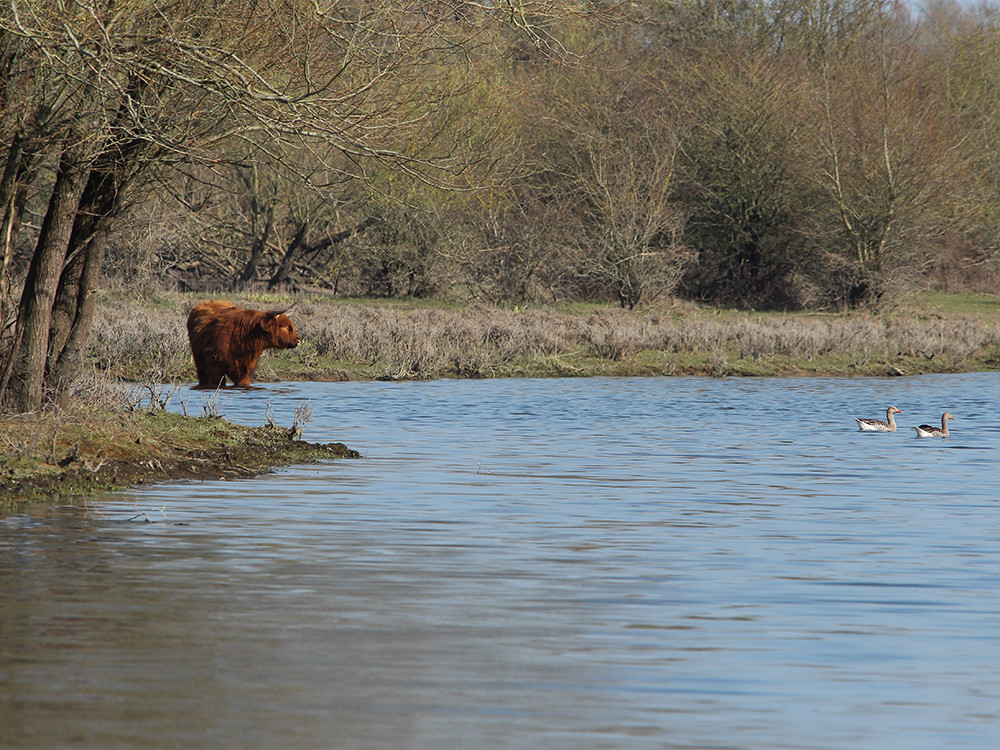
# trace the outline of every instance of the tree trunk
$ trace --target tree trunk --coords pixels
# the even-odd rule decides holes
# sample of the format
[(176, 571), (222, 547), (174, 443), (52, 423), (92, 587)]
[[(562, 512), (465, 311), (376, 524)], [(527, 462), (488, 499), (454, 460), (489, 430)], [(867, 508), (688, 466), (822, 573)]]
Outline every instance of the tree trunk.
[(21, 133), (16, 133), (8, 148), (6, 165), (0, 181), (0, 244), (2, 248), (2, 261), (0, 261), (0, 332), (6, 327), (7, 316), (12, 306), (10, 299), (12, 292), (10, 273), (10, 267), (13, 257), (14, 238), (16, 234), (19, 213), (18, 208), (18, 188), (20, 180), (26, 170), (24, 158), (24, 140)]
[(50, 365), (49, 380), (55, 393), (56, 404), (66, 407), (69, 394), (69, 387), (76, 378), (82, 368), (84, 351), (92, 324), (96, 305), (95, 298), (92, 292), (98, 281), (107, 242), (107, 232), (100, 229), (87, 245), (83, 258), (83, 266), (79, 281), (76, 309), (68, 337), (62, 346), (54, 365)]
[[(121, 180), (119, 176), (124, 170), (124, 166), (112, 164), (108, 158), (102, 158), (89, 173), (87, 182), (79, 201), (71, 234), (68, 243), (65, 264), (60, 276), (52, 311), (49, 340), (49, 370), (53, 368), (70, 336), (78, 316), (78, 309), (89, 288), (83, 281), (92, 251), (91, 246), (105, 230), (106, 220), (116, 212), (120, 204), (119, 193)], [(103, 240), (97, 243), (103, 260)]]
[[(255, 215), (254, 227), (255, 231), (252, 239), (250, 256), (239, 277), (237, 285), (239, 289), (243, 289), (255, 278), (258, 266), (262, 257), (273, 227), (274, 208), (272, 204), (264, 217), (259, 214)], [(256, 227), (259, 217), (263, 219), (263, 228), (258, 232)]]
[[(83, 157), (80, 147), (70, 147), (63, 151), (49, 203), (27, 274), (20, 302), (12, 355), (0, 383), (0, 404), (19, 413), (34, 411), (41, 406), (52, 308), (86, 174), (82, 167)], [(80, 140), (72, 137), (71, 142)]]
[(268, 282), (268, 289), (272, 290), (282, 283), (287, 280), (295, 261), (304, 254), (314, 258), (320, 253), (354, 236), (362, 233), (379, 221), (377, 216), (373, 215), (366, 218), (354, 226), (327, 237), (312, 245), (308, 245), (304, 240), (308, 227), (308, 222), (301, 222), (293, 239), (289, 244), (279, 266)]
[(64, 406), (69, 387), (82, 367), (83, 351), (91, 328), (95, 306), (92, 293), (98, 281), (106, 247), (109, 221), (119, 212), (128, 178), (133, 174), (144, 143), (139, 140), (133, 140), (120, 149), (103, 152), (91, 171), (80, 199), (68, 244), (67, 261), (60, 277), (53, 308), (49, 337), (47, 379), (58, 403)]
[(290, 272), (294, 261), (299, 251), (303, 244), (305, 234), (308, 227), (308, 221), (301, 222), (295, 235), (287, 247), (278, 267), (272, 276), (268, 283), (268, 289), (272, 290), (285, 280)]
[[(236, 289), (244, 289), (254, 280), (262, 257), (273, 228), (276, 197), (273, 184), (264, 185), (258, 168), (255, 164), (252, 168), (237, 168), (235, 172), (236, 180), (242, 184), (249, 201), (248, 209), (250, 213), (252, 238), (249, 257), (236, 282)], [(265, 190), (271, 194), (265, 195)]]
[(81, 243), (76, 237), (81, 220), (81, 214), (79, 209), (76, 214), (76, 221), (68, 243), (65, 264), (60, 275), (52, 309), (49, 334), (47, 372), (51, 371), (62, 350), (69, 338), (78, 305), (80, 285), (86, 259), (88, 242)]

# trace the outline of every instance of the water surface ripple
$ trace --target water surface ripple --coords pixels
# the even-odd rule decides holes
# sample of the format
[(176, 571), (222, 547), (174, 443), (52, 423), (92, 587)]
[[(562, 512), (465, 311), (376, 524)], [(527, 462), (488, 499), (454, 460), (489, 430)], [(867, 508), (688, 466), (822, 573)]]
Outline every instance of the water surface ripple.
[[(262, 425), (268, 404), (283, 425), (305, 399), (315, 411), (306, 439), (345, 442), (366, 458), (287, 468), (255, 480), (176, 483), (145, 487), (80, 507), (0, 519), (0, 747), (105, 747), (642, 749), (647, 748), (983, 750), (1000, 733), (1000, 374), (886, 379), (715, 379), (693, 378), (443, 381), (420, 383), (283, 383), (221, 397), (227, 418)], [(883, 415), (889, 403), (903, 409), (897, 434), (858, 434), (852, 417)], [(957, 416), (948, 440), (916, 439), (910, 425), (938, 421), (945, 408)], [(202, 393), (183, 395), (197, 412)]]

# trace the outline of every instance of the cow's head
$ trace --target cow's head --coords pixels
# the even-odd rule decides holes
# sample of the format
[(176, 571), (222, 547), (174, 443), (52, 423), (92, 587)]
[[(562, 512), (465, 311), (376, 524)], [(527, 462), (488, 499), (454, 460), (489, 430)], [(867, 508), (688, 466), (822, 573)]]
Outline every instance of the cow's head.
[(287, 349), (296, 347), (300, 342), (300, 337), (293, 322), (285, 313), (292, 308), (290, 306), (281, 310), (274, 310), (266, 312), (261, 323), (262, 328), (270, 334), (269, 344), (271, 348)]

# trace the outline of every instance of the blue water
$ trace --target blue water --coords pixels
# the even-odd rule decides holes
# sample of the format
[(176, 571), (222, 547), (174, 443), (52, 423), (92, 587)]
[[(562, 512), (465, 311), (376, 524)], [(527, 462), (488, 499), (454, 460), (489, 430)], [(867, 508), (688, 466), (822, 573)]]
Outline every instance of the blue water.
[[(0, 521), (0, 747), (517, 748), (957, 749), (994, 747), (1000, 729), (1000, 375), (993, 373), (887, 379), (723, 379), (689, 378), (448, 381), (417, 383), (285, 383), (222, 395), (220, 409), (231, 420), (262, 425), (268, 406), (284, 426), (304, 401), (315, 410), (304, 438), (347, 443), (365, 458), (286, 468), (256, 480), (173, 483), (134, 490), (86, 505)], [(902, 408), (897, 434), (859, 434), (852, 417), (883, 417), (889, 404)], [(910, 425), (938, 422), (946, 409), (956, 417), (949, 439), (917, 439)], [(184, 392), (189, 412), (198, 413), (204, 392)]]

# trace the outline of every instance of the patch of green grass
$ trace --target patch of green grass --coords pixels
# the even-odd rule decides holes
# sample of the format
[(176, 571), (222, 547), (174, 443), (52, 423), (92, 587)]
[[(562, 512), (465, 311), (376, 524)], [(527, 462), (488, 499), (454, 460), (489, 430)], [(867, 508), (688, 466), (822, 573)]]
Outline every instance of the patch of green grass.
[(959, 293), (927, 292), (919, 295), (912, 306), (918, 314), (937, 313), (943, 315), (983, 316), (990, 316), (1000, 321), (1000, 295), (980, 293)]
[[(307, 294), (305, 295), (284, 295), (288, 305), (295, 301), (296, 306), (309, 305), (327, 306), (333, 304), (351, 308), (394, 309), (403, 311), (426, 310), (454, 310), (466, 307), (467, 303), (451, 297), (408, 297), (404, 296), (388, 298), (384, 297), (340, 296), (335, 297), (321, 294)], [(238, 298), (250, 300), (249, 296)]]

